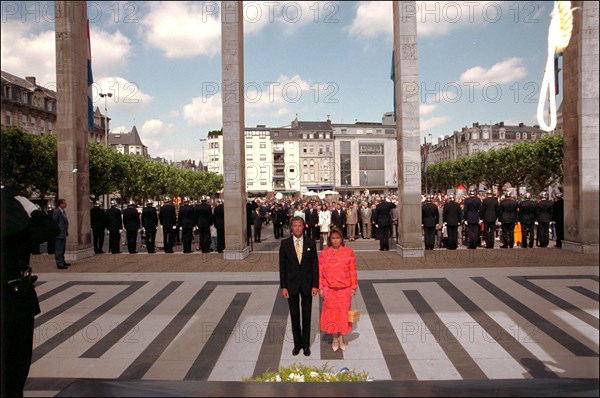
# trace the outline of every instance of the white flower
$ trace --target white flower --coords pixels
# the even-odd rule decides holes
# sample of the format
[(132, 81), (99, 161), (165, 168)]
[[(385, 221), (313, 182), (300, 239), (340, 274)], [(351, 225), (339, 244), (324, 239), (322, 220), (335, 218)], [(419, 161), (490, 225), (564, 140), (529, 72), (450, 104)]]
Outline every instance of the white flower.
[(281, 382), (282, 380), (279, 374), (278, 373), (275, 377), (275, 381), (277, 382)]
[(304, 376), (303, 374), (291, 373), (290, 372), (289, 378), (291, 381), (300, 382), (304, 382)]
[(316, 371), (311, 371), (310, 374), (310, 376), (314, 378), (319, 377), (319, 373), (315, 372)]

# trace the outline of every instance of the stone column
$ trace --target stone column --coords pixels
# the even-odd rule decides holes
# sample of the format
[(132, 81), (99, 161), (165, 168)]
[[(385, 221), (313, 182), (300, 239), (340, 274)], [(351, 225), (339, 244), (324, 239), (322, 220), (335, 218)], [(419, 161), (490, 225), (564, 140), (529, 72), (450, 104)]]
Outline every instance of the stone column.
[(564, 169), (565, 239), (562, 243), (563, 248), (570, 251), (598, 253), (599, 249), (599, 174), (598, 170), (599, 158), (599, 63), (598, 59), (599, 53), (599, 6), (597, 2), (577, 1), (571, 4), (576, 9), (573, 13), (574, 23), (571, 39), (563, 55), (563, 78), (564, 84), (563, 105)]
[(66, 212), (69, 222), (69, 233), (67, 240), (65, 256), (66, 260), (74, 260), (94, 255), (91, 243), (88, 152), (88, 107), (87, 68), (87, 2), (55, 1), (56, 84), (57, 90), (57, 116), (55, 131), (57, 138), (58, 180), (58, 196), (67, 200)]
[(244, 132), (245, 128), (244, 107), (244, 93), (243, 10), (242, 2), (232, 1), (221, 1), (222, 43), (222, 94), (224, 188), (225, 238), (226, 249), (224, 253), (224, 260), (241, 260), (249, 256), (249, 247), (246, 242), (246, 193)]
[(397, 140), (398, 202), (399, 241), (396, 249), (398, 254), (404, 257), (424, 257), (424, 252), (422, 240), (421, 215), (421, 175), (420, 152), (420, 135), (418, 55), (417, 40), (416, 5), (415, 1), (393, 1), (395, 88), (395, 104)]

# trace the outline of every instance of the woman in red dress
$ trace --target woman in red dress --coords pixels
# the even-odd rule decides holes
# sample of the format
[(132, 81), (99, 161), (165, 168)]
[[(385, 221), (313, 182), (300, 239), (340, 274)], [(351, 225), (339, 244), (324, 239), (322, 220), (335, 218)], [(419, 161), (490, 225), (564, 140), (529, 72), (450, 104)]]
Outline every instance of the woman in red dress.
[(332, 227), (328, 239), (328, 247), (321, 252), (319, 259), (319, 293), (323, 301), (320, 323), (321, 330), (333, 335), (332, 348), (335, 352), (340, 348), (345, 351), (346, 343), (343, 336), (352, 330), (352, 325), (348, 320), (348, 313), (351, 308), (351, 300), (357, 289), (357, 273), (355, 256), (353, 250), (343, 245), (343, 233), (338, 227)]

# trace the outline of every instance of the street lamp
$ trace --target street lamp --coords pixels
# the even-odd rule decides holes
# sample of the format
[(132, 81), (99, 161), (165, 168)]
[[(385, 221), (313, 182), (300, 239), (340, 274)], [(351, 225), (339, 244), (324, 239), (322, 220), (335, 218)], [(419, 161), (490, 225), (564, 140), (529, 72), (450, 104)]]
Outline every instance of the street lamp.
[(99, 97), (104, 98), (105, 106), (105, 146), (108, 147), (108, 122), (107, 103), (107, 98), (111, 98), (113, 94), (111, 93), (99, 93)]
[(202, 145), (202, 171), (205, 171), (205, 165), (204, 160), (205, 162), (204, 149), (204, 143), (208, 140), (205, 138), (200, 138), (200, 141)]

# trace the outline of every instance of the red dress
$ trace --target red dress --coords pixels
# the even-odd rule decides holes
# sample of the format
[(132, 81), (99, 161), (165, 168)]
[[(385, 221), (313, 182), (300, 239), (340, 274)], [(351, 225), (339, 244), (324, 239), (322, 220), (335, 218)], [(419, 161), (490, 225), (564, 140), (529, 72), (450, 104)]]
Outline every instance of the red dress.
[(337, 333), (346, 334), (352, 330), (352, 325), (348, 320), (348, 312), (351, 308), (352, 290), (357, 288), (357, 275), (355, 255), (351, 248), (341, 246), (336, 252), (331, 246), (322, 251), (319, 258), (319, 286), (323, 291), (323, 302), (320, 323), (321, 330), (329, 334)]

